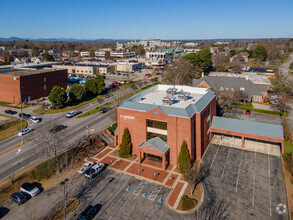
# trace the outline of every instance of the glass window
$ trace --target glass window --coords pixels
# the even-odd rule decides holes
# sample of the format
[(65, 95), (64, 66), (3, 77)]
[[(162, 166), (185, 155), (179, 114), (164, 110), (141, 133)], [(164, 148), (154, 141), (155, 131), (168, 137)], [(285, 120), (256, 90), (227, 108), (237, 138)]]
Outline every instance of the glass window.
[(148, 132), (147, 133), (147, 140), (151, 139), (155, 137), (159, 137), (166, 142), (167, 142), (167, 136), (165, 135), (159, 134)]
[(159, 121), (148, 119), (147, 120), (147, 127), (157, 128), (158, 129), (167, 130), (167, 122)]

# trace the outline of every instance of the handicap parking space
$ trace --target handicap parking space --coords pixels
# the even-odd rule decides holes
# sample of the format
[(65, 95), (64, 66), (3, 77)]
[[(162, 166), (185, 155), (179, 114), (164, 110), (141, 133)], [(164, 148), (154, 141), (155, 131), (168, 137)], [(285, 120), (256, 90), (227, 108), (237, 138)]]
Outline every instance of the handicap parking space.
[(232, 147), (233, 143), (222, 145), (219, 138), (219, 144), (211, 144), (204, 155), (203, 162), (207, 164), (210, 168), (210, 175), (204, 180), (205, 194), (205, 202), (208, 197), (212, 197), (217, 200), (227, 204), (231, 219), (289, 219), (288, 211), (283, 209), (287, 206), (287, 200), (283, 176), (282, 162), (280, 157), (269, 154), (260, 153), (255, 150), (249, 151)]
[[(139, 180), (122, 174), (118, 176), (118, 175), (114, 173), (109, 175), (115, 176), (115, 179), (107, 187), (97, 186), (97, 188), (102, 188), (101, 192), (102, 193), (95, 197), (94, 204), (98, 203), (102, 205), (101, 209), (94, 219), (142, 219), (194, 219), (194, 214), (188, 215), (184, 215), (174, 212), (165, 206), (165, 202), (170, 192), (170, 189), (163, 186), (151, 183), (143, 180)], [(112, 177), (106, 177), (109, 179)]]

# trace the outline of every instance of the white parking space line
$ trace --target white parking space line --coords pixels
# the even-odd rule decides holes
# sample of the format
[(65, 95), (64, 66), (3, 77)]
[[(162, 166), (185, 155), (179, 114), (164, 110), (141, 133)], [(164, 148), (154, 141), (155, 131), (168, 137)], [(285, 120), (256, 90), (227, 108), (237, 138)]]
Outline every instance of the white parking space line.
[(141, 181), (139, 185), (137, 187), (133, 193), (135, 195), (139, 195), (140, 193), (147, 184), (147, 182), (145, 181)]
[(256, 171), (256, 146), (255, 144), (255, 148), (254, 161), (254, 165), (253, 180), (253, 190), (252, 201), (252, 205), (254, 205), (254, 199), (255, 189), (255, 185)]
[(235, 192), (237, 192), (238, 185), (240, 173), (241, 166), (242, 162), (243, 148), (242, 147), (240, 162), (238, 170), (238, 174), (236, 184)]
[(223, 178), (226, 166), (228, 157), (232, 146), (232, 142), (230, 145), (230, 147), (228, 153), (226, 157), (226, 159), (222, 173), (221, 178), (222, 179)]
[(272, 215), (271, 204), (271, 197), (270, 182), (270, 162), (269, 151), (269, 147), (267, 147), (268, 149), (268, 172), (269, 186), (269, 200), (270, 208), (269, 206), (270, 213), (270, 217)]
[(210, 169), (212, 168), (214, 162), (218, 152), (221, 145), (221, 141), (219, 145), (218, 146), (218, 150), (217, 148), (216, 154), (215, 154), (211, 164)]
[(151, 193), (148, 199), (152, 201), (154, 201), (157, 196), (158, 195), (162, 188), (162, 186), (156, 186)]

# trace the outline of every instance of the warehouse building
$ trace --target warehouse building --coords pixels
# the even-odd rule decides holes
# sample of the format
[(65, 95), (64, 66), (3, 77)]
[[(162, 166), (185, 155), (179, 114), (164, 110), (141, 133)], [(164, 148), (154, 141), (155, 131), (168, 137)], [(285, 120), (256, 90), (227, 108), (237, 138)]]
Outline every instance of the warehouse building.
[(26, 102), (48, 96), (54, 86), (59, 86), (67, 89), (67, 70), (53, 69), (31, 70), (33, 69), (4, 69), (0, 71), (0, 101), (12, 103), (20, 103), (20, 96), (23, 102)]

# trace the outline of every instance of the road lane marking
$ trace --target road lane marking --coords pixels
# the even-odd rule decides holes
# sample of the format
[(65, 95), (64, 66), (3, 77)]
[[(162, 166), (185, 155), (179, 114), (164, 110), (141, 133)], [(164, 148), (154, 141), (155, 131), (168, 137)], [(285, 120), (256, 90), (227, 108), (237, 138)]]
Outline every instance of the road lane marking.
[(140, 193), (147, 184), (147, 182), (145, 181), (141, 181), (139, 185), (137, 187), (133, 193), (135, 195), (139, 195)]
[(162, 188), (162, 186), (156, 186), (151, 193), (148, 199), (152, 201), (154, 201), (157, 196), (158, 195)]
[(228, 157), (232, 146), (232, 142), (230, 145), (230, 146), (226, 159), (224, 167), (222, 172), (221, 179), (222, 179), (224, 174), (227, 162)]
[(268, 149), (268, 173), (269, 177), (268, 175), (269, 183), (269, 204), (270, 204), (269, 208), (270, 212), (270, 216), (272, 216), (271, 203), (271, 199), (270, 184), (270, 163), (269, 150), (269, 146)]
[(238, 185), (240, 173), (241, 166), (242, 162), (243, 148), (242, 147), (240, 162), (238, 170), (238, 174), (236, 184), (235, 192), (237, 192)]
[(212, 168), (213, 164), (218, 152), (221, 145), (221, 141), (220, 144), (219, 143), (218, 148), (215, 155), (211, 164), (210, 169)]
[(20, 153), (22, 149), (20, 148), (19, 148), (16, 153), (17, 154), (19, 154)]
[(254, 169), (253, 184), (253, 190), (252, 201), (252, 205), (254, 205), (254, 199), (255, 189), (255, 185), (256, 171), (256, 146), (255, 144), (255, 148), (254, 161)]

